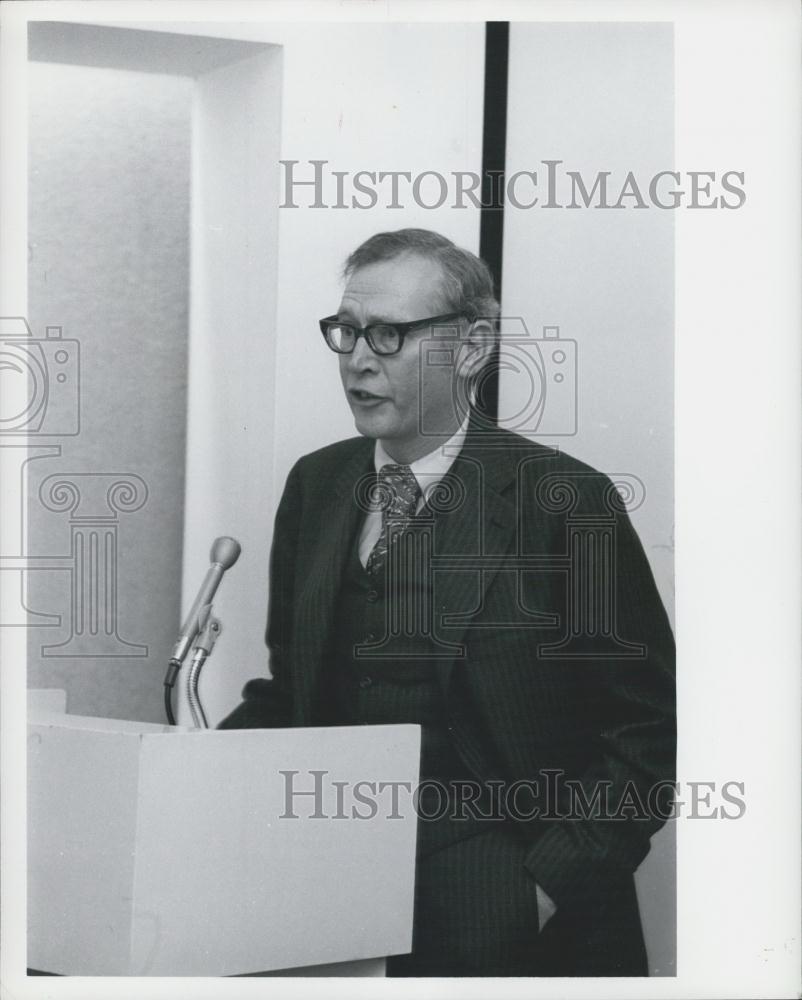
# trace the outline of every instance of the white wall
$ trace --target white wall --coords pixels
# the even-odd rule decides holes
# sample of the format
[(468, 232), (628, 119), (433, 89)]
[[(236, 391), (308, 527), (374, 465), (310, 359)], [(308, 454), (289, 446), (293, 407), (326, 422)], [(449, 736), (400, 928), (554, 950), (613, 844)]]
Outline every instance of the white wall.
[[(191, 83), (182, 77), (90, 66), (35, 62), (29, 63), (29, 319), (34, 337), (41, 342), (48, 324), (62, 327), (65, 341), (79, 341), (80, 377), (64, 386), (79, 389), (80, 433), (73, 435), (69, 412), (59, 413), (59, 386), (54, 382), (47, 409), (59, 417), (31, 442), (56, 445), (62, 454), (29, 463), (27, 553), (34, 557), (63, 557), (63, 567), (27, 573), (29, 609), (61, 617), (61, 627), (44, 627), (33, 617), (28, 634), (29, 686), (65, 688), (70, 713), (161, 721), (164, 654), (174, 637), (180, 602), (183, 514), (189, 268), (189, 153)], [(141, 510), (117, 514), (117, 643), (104, 638), (104, 620), (93, 637), (87, 600), (84, 638), (64, 647), (72, 633), (70, 511), (49, 511), (38, 497), (40, 484), (55, 473), (72, 483), (83, 496), (78, 516), (96, 516), (103, 550), (103, 519), (113, 514), (103, 498), (114, 476), (133, 474), (148, 488)]]

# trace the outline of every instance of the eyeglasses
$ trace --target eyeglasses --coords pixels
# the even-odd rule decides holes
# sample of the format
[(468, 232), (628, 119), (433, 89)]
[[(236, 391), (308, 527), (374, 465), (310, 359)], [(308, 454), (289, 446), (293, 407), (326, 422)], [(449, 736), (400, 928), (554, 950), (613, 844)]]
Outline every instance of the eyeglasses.
[(416, 329), (461, 318), (463, 313), (451, 313), (404, 323), (382, 323), (372, 324), (364, 328), (341, 322), (336, 315), (319, 320), (320, 329), (330, 349), (339, 354), (351, 354), (354, 350), (359, 337), (363, 336), (371, 350), (378, 355), (386, 356), (400, 353), (407, 334)]

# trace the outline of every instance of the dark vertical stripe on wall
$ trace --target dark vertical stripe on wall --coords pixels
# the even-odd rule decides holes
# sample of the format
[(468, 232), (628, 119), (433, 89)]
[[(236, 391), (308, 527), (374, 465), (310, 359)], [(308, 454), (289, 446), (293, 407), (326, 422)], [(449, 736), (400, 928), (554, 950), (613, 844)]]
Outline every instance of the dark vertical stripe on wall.
[[(480, 256), (486, 261), (494, 275), (496, 297), (501, 301), (504, 209), (504, 180), (506, 153), (509, 32), (509, 23), (501, 21), (486, 22), (482, 173), (482, 206), (480, 216)], [(498, 350), (486, 379), (482, 382), (479, 404), (484, 414), (493, 421), (497, 420), (499, 392), (498, 365)]]

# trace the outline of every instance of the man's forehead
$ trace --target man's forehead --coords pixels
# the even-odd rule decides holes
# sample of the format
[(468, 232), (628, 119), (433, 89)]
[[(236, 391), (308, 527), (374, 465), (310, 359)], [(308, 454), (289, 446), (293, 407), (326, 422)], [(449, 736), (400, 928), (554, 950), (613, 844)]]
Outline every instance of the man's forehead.
[(367, 306), (381, 308), (407, 308), (416, 314), (422, 308), (428, 309), (436, 306), (442, 298), (442, 272), (439, 264), (416, 256), (406, 255), (401, 257), (365, 265), (352, 273), (347, 281), (342, 300), (342, 307)]

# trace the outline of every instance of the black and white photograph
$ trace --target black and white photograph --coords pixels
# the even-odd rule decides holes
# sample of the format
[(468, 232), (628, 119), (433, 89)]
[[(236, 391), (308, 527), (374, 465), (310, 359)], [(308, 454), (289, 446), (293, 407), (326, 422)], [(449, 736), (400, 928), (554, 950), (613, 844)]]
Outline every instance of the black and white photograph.
[(6, 2), (0, 39), (3, 100), (0, 308), (3, 823), (2, 986), (4, 997), (319, 995), (594, 997), (798, 996), (800, 989), (800, 197), (800, 13), (792, 3), (533, 3), (211, 2)]

